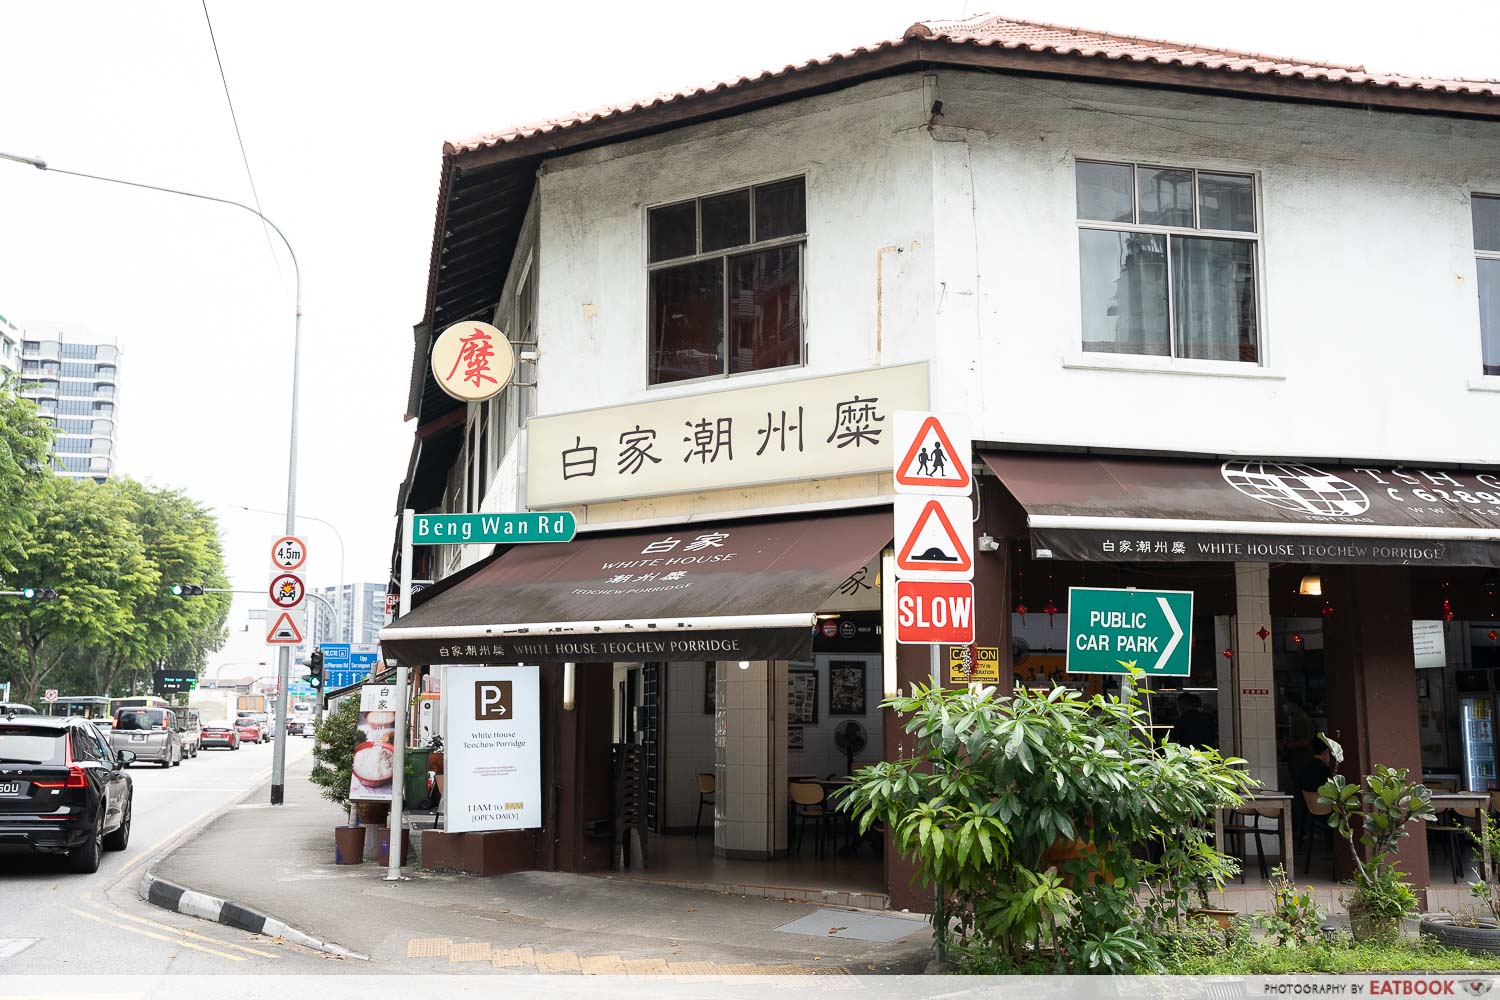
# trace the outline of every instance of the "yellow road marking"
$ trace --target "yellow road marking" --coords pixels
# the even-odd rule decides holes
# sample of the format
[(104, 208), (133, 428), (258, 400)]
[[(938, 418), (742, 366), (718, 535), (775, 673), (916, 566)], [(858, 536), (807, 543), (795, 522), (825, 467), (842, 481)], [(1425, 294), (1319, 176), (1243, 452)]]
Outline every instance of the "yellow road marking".
[(86, 919), (134, 933), (178, 946), (214, 955), (231, 961), (242, 962), (247, 959), (243, 956), (217, 950), (138, 928), (114, 924), (98, 916), (69, 907), (70, 911)]
[[(117, 908), (104, 911), (111, 915), (121, 917), (142, 924), (225, 947), (232, 948), (265, 958), (279, 959), (281, 955), (222, 940), (190, 930), (169, 925), (123, 912)], [(99, 906), (103, 910), (103, 903)]]

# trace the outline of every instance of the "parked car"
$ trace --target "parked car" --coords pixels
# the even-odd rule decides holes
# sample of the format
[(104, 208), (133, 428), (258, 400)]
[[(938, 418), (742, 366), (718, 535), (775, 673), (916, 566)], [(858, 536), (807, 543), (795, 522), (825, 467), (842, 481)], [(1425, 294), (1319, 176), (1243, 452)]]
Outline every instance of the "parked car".
[(191, 758), (196, 758), (201, 747), (201, 722), (199, 710), (189, 708), (176, 711), (181, 726), (180, 730), (185, 754)]
[(168, 709), (154, 708), (121, 708), (116, 711), (109, 745), (116, 750), (131, 750), (136, 761), (153, 761), (164, 767), (180, 766), (184, 755), (182, 736), (178, 729), (174, 712)]
[(23, 716), (34, 716), (39, 714), (32, 706), (21, 703), (0, 702), (0, 716), (8, 716), (12, 715)]
[(129, 843), (134, 785), (124, 768), (135, 759), (131, 750), (112, 750), (88, 719), (74, 717), (16, 716), (0, 720), (0, 846), (25, 848), (34, 852), (66, 855), (71, 869), (82, 874), (98, 871), (103, 850), (124, 850)]
[(213, 746), (222, 746), (232, 750), (237, 750), (242, 742), (238, 732), (233, 725), (227, 722), (210, 722), (203, 725), (200, 731), (201, 747), (206, 748)]
[(233, 726), (239, 736), (240, 742), (251, 743), (260, 743), (266, 741), (257, 721), (247, 716), (234, 719)]

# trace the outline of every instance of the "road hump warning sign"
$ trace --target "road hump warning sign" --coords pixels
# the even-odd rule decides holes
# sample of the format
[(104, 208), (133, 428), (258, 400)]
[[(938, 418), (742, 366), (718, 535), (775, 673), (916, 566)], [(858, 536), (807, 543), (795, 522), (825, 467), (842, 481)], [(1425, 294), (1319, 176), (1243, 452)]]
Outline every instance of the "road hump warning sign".
[(301, 630), (297, 622), (289, 611), (283, 611), (274, 621), (267, 635), (266, 642), (271, 645), (300, 645), (303, 639)]

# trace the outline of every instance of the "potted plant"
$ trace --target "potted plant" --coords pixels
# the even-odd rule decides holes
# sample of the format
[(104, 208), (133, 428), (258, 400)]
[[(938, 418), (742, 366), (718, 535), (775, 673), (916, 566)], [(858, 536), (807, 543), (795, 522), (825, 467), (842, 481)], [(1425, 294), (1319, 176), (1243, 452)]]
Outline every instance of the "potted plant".
[[(357, 723), (358, 698), (345, 698), (333, 712), (327, 714), (315, 731), (314, 764), (309, 779), (321, 789), (322, 796), (348, 810), (354, 749), (360, 739)], [(357, 822), (335, 828), (335, 861), (339, 864), (359, 864), (363, 859), (366, 828)]]
[[(1412, 820), (1425, 821), (1434, 819), (1430, 790), (1420, 783), (1408, 781), (1408, 771), (1377, 764), (1373, 773), (1365, 777), (1363, 784), (1349, 785), (1342, 775), (1336, 774), (1319, 789), (1319, 801), (1333, 806), (1328, 821), (1349, 844), (1356, 864), (1350, 892), (1344, 898), (1354, 939), (1364, 941), (1391, 942), (1399, 935), (1401, 920), (1416, 911), (1416, 895), (1393, 861), (1398, 842), (1407, 835), (1406, 824)], [(1337, 767), (1344, 760), (1340, 744), (1319, 733)]]

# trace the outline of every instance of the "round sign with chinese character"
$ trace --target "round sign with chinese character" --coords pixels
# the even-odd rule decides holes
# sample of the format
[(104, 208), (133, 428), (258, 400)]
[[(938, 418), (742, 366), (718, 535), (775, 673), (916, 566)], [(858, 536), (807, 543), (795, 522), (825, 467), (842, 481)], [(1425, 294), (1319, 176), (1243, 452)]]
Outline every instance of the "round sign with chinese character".
[(511, 345), (500, 330), (487, 323), (470, 321), (455, 324), (447, 328), (434, 342), (431, 353), (431, 370), (438, 385), (452, 398), (469, 402), (482, 401), (500, 392), (510, 380), (515, 362)]

